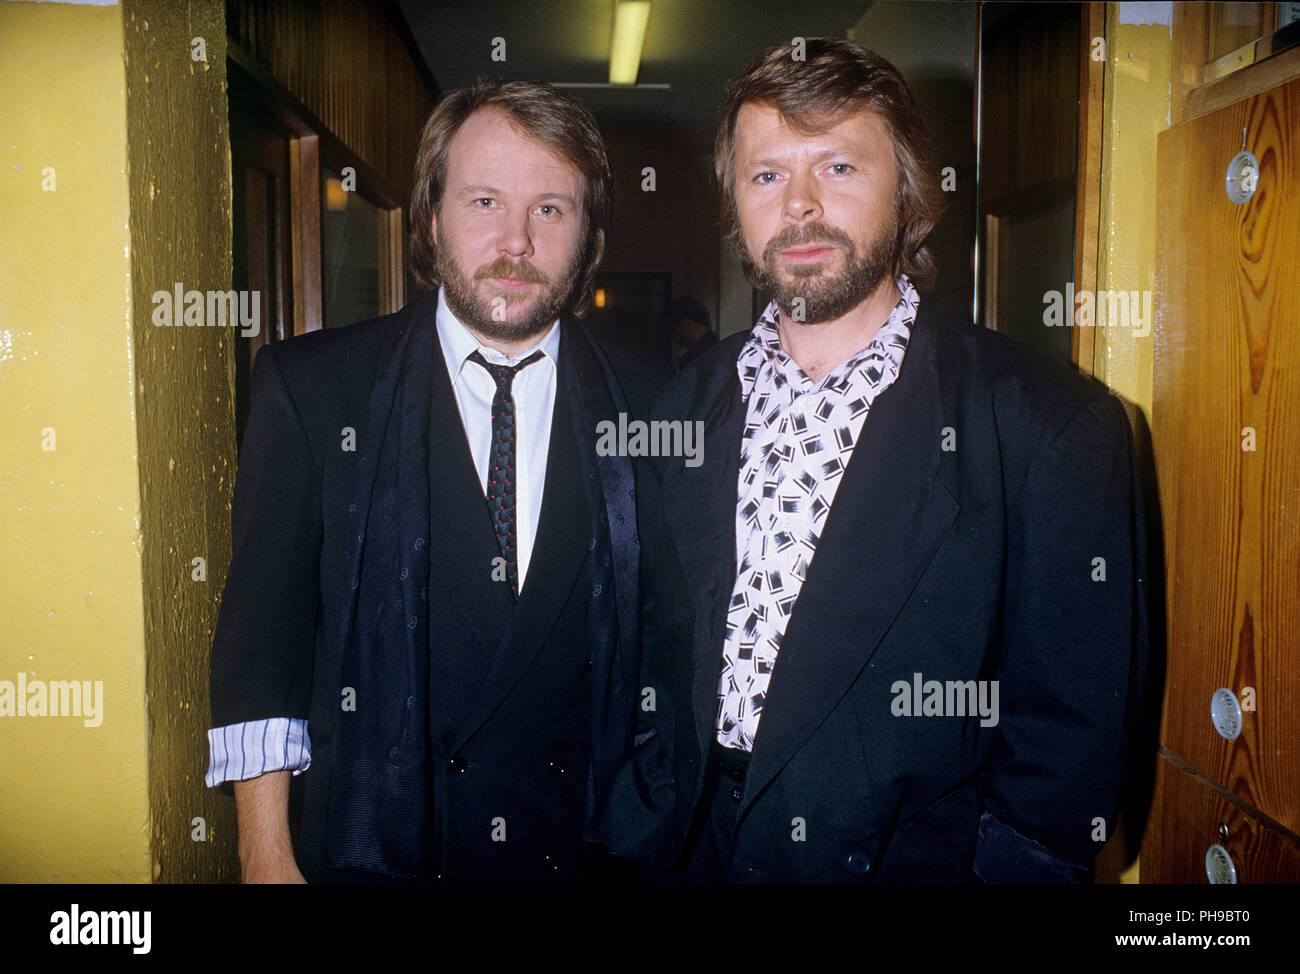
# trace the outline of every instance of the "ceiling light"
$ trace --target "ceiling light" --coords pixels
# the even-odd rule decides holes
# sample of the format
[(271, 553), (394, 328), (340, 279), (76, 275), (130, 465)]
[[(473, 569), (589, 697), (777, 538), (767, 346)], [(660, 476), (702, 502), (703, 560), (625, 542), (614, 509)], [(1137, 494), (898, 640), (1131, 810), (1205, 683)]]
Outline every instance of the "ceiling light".
[(651, 4), (650, 0), (616, 0), (613, 35), (611, 47), (609, 80), (611, 84), (632, 85), (636, 83), (642, 51), (646, 33)]

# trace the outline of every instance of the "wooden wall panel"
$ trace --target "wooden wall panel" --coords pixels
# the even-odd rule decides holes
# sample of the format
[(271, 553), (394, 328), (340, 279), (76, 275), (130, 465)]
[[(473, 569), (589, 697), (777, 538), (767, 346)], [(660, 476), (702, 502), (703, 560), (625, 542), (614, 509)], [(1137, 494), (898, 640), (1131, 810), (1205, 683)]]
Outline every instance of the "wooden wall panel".
[[(1299, 79), (1174, 127), (1159, 136), (1158, 162), (1153, 431), (1165, 526), (1168, 606), (1168, 656), (1162, 744), (1185, 761), (1293, 832), (1300, 833), (1300, 511), (1300, 453), (1296, 447), (1300, 416), (1300, 277), (1294, 258), (1300, 251), (1300, 83)], [(1240, 736), (1230, 742), (1217, 734), (1210, 721), (1210, 697), (1221, 686), (1241, 696), (1253, 687), (1257, 709), (1244, 712)], [(1244, 127), (1246, 147), (1260, 160), (1259, 189), (1245, 205), (1232, 204), (1223, 188), (1227, 164), (1242, 147)]]
[(227, 35), (261, 65), (335, 136), (385, 180), (403, 203), (409, 202), (413, 168), (421, 127), (435, 102), (436, 92), (403, 39), (396, 12), (376, 0), (327, 0), (283, 3), (272, 0), (227, 0)]
[(1207, 30), (1204, 40), (1203, 61), (1212, 61), (1274, 31), (1277, 19), (1277, 4), (1272, 2), (1235, 2), (1231, 3), (1205, 3)]
[(982, 43), (982, 134), (981, 209), (998, 212), (1019, 204), (1070, 195), (1073, 191), (1077, 160), (1076, 139), (1081, 15), (1079, 4), (1027, 4), (989, 28)]
[[(1235, 803), (1204, 780), (1161, 755), (1158, 761), (1155, 799), (1143, 846), (1141, 873), (1142, 883), (1207, 884), (1205, 854), (1212, 844), (1220, 844), (1227, 850), (1237, 871), (1237, 883), (1300, 883), (1300, 843), (1295, 836), (1266, 822), (1248, 808)], [(1219, 837), (1219, 824), (1226, 826), (1226, 838)]]

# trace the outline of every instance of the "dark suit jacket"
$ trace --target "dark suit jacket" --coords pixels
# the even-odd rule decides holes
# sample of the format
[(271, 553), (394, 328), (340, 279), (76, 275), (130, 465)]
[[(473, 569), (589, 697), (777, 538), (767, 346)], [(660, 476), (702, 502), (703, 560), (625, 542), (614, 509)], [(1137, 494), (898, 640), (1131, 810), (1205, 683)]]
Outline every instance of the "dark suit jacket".
[[(728, 879), (764, 882), (879, 882), (1066, 881), (1084, 878), (1102, 839), (1114, 830), (1128, 734), (1144, 676), (1147, 638), (1144, 525), (1130, 430), (1121, 404), (1100, 385), (1002, 335), (938, 316), (923, 301), (898, 378), (873, 404), (833, 503), (774, 668), (741, 802)], [(703, 464), (691, 469), (679, 458), (649, 459), (639, 482), (643, 572), (643, 701), (636, 756), (622, 770), (598, 831), (623, 856), (660, 869), (674, 863), (699, 803), (708, 742), (713, 738), (725, 618), (734, 578), (738, 451), (745, 412), (735, 365), (745, 334), (733, 335), (675, 379), (651, 408), (651, 418), (705, 420)], [(999, 681), (997, 726), (982, 727), (978, 716), (895, 716), (896, 684), (922, 681)]]
[[(595, 455), (595, 422), (627, 406), (613, 369), (578, 320), (563, 317), (555, 416), (572, 420), (553, 423), (550, 461), (532, 566), (516, 611), (486, 570), (497, 545), (435, 333), (433, 337), (429, 464), (431, 512), (429, 595), (433, 722), (420, 778), (430, 797), (428, 836), (397, 840), (400, 846), (428, 845), (426, 878), (480, 880), (574, 878), (586, 816), (602, 787), (630, 749), (636, 667), (636, 546), (630, 462)], [(214, 727), (276, 716), (308, 718), (313, 764), (306, 773), (300, 863), (309, 880), (365, 879), (331, 867), (330, 825), (338, 796), (330, 788), (340, 717), (339, 673), (346, 608), (354, 598), (351, 563), (358, 538), (347, 516), (360, 455), (339, 449), (341, 430), (362, 427), (384, 344), (399, 327), (435, 328), (436, 292), (426, 293), (396, 314), (267, 346), (258, 355), (253, 378), (253, 406), (241, 456), (232, 517), (234, 550), (213, 648), (211, 690)], [(618, 357), (635, 403), (646, 399), (645, 377), (634, 360)], [(373, 700), (396, 685), (401, 675), (361, 674), (374, 682)], [(491, 824), (498, 816), (509, 823), (508, 842), (491, 842)], [(609, 520), (594, 536), (588, 524), (598, 516)], [(373, 812), (374, 829), (384, 828), (385, 810)], [(621, 497), (609, 497), (610, 483), (618, 483)]]

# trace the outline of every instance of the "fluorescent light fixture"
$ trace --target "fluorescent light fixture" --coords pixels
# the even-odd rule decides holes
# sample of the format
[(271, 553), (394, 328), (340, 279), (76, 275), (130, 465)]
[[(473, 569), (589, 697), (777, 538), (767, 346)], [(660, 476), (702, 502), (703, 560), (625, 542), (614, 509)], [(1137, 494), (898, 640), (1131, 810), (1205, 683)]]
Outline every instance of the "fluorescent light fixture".
[(634, 85), (636, 81), (651, 7), (651, 0), (616, 0), (613, 36), (611, 47), (609, 80), (612, 85)]

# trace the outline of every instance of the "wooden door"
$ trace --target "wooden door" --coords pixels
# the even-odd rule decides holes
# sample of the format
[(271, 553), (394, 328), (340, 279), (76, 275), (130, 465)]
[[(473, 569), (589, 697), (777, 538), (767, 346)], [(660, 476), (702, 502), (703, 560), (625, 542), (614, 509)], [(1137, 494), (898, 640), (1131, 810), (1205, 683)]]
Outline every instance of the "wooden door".
[[(1300, 273), (1300, 83), (1297, 79), (1175, 126), (1158, 136), (1153, 439), (1164, 523), (1168, 633), (1164, 704), (1155, 793), (1142, 851), (1140, 874), (1143, 882), (1205, 883), (1207, 851), (1217, 843), (1230, 857), (1238, 882), (1300, 881)], [(1248, 202), (1233, 203), (1224, 184), (1230, 161), (1245, 148), (1258, 159), (1257, 187)], [(1228, 689), (1240, 710), (1238, 736), (1222, 737), (1211, 718), (1212, 698), (1219, 689)]]

